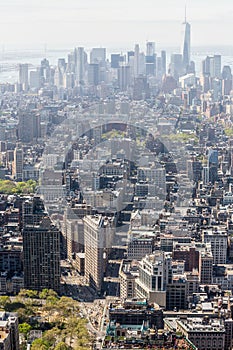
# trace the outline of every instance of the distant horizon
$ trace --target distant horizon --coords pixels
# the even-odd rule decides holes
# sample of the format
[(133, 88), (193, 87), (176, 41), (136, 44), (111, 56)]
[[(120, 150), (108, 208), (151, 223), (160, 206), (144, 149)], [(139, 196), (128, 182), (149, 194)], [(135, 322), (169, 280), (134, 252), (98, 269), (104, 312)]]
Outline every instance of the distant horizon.
[(0, 29), (1, 33), (0, 46), (20, 47), (37, 46), (45, 43), (51, 47), (62, 47), (75, 43), (75, 46), (82, 46), (86, 43), (92, 47), (94, 42), (99, 46), (126, 47), (130, 43), (141, 43), (147, 41), (155, 41), (161, 47), (177, 47), (182, 45), (182, 23), (185, 17), (185, 3), (187, 3), (187, 20), (191, 25), (191, 46), (195, 47), (204, 46), (231, 46), (233, 34), (232, 18), (233, 12), (233, 0), (224, 0), (220, 2), (216, 0), (146, 0), (142, 1), (126, 0), (111, 1), (107, 0), (32, 0), (1, 0), (0, 5), (1, 18), (0, 23)]
[[(163, 45), (151, 39), (152, 40), (146, 40), (143, 42), (137, 41), (126, 43), (117, 43), (114, 45), (109, 43), (87, 42), (67, 43), (54, 44), (42, 43), (34, 44), (36, 43), (28, 43), (24, 44), (19, 43), (15, 44), (0, 44), (0, 52), (4, 52), (23, 51), (44, 51), (46, 46), (46, 51), (52, 51), (71, 50), (78, 47), (83, 47), (89, 50), (93, 48), (105, 48), (108, 50), (115, 50), (113, 51), (125, 50), (125, 51), (134, 49), (135, 44), (139, 44), (141, 52), (146, 50), (146, 42), (155, 42), (156, 46), (156, 51), (165, 50), (175, 50), (176, 53), (181, 52), (181, 45), (167, 44)], [(233, 55), (233, 42), (232, 44), (218, 45), (217, 44), (207, 45), (203, 44), (197, 45), (191, 45), (191, 52), (194, 52), (200, 50), (203, 52), (212, 51), (227, 51), (232, 50)]]
[[(145, 52), (146, 48), (146, 40), (144, 43), (134, 42), (127, 44), (119, 46), (115, 46), (101, 45), (97, 43), (88, 43), (82, 45), (78, 43), (76, 45), (71, 43), (72, 44), (60, 44), (60, 46), (56, 46), (45, 44), (29, 44), (25, 45), (21, 44), (15, 45), (0, 45), (0, 53), (4, 53), (25, 52), (36, 52), (40, 53), (45, 52), (45, 46), (47, 52), (54, 52), (59, 51), (57, 52), (65, 51), (69, 52), (71, 50), (78, 47), (83, 47), (88, 51), (94, 48), (106, 48), (107, 51), (110, 52), (110, 50), (114, 52), (122, 50), (126, 52), (129, 50), (133, 50), (135, 44), (139, 44), (140, 48), (140, 51)], [(201, 53), (207, 53), (210, 51), (216, 54), (222, 51), (226, 51), (221, 54), (227, 54), (226, 50), (227, 51), (232, 51), (229, 55), (233, 55), (233, 45), (195, 45), (191, 46), (191, 53), (197, 53), (197, 51), (201, 51)], [(155, 51), (159, 52), (161, 50), (168, 50), (169, 52), (174, 51), (174, 53), (181, 53), (180, 47), (175, 45), (169, 45), (163, 46), (159, 44), (158, 45), (155, 40), (156, 47)], [(151, 39), (147, 41), (152, 41)]]

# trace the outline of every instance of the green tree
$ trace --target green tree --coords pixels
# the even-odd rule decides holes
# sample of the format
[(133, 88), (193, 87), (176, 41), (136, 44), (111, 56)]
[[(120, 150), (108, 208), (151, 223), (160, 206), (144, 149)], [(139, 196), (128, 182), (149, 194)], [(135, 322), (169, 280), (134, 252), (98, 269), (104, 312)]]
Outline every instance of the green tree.
[(18, 182), (16, 185), (15, 192), (19, 194), (24, 193), (22, 194), (26, 194), (33, 193), (35, 190), (36, 186), (36, 182), (33, 180), (29, 180), (26, 182)]
[(69, 342), (70, 346), (71, 346), (73, 340), (76, 333), (76, 332), (78, 325), (78, 319), (74, 317), (69, 317), (67, 320), (64, 331), (63, 333), (64, 333), (66, 337)]
[[(14, 302), (7, 303), (7, 299), (3, 298), (2, 303), (6, 302), (6, 308), (10, 307), (11, 311), (15, 311), (18, 313), (20, 325), (19, 328), (19, 332), (23, 333), (26, 339), (28, 333), (32, 327), (36, 329), (40, 327), (40, 319), (33, 318), (35, 315), (41, 317), (43, 321), (47, 320), (49, 324), (46, 325), (48, 330), (43, 333), (42, 339), (36, 339), (32, 345), (31, 350), (73, 349), (76, 345), (78, 350), (89, 350), (90, 338), (86, 326), (86, 320), (78, 317), (79, 303), (68, 297), (58, 297), (54, 291), (45, 289), (38, 296), (37, 292), (29, 290), (22, 290), (17, 297)], [(43, 302), (37, 297), (46, 297), (45, 302)], [(22, 350), (25, 344), (22, 344)]]
[(196, 143), (198, 142), (198, 139), (196, 135), (192, 133), (179, 132), (181, 133), (177, 133), (175, 134), (169, 135), (169, 139), (172, 141), (184, 143), (187, 143), (191, 141), (192, 140), (193, 140), (195, 144)]
[(58, 339), (60, 340), (61, 338), (61, 330), (56, 327), (53, 327), (53, 328), (45, 332), (43, 336), (43, 340), (45, 340), (47, 344), (49, 344), (51, 346), (55, 344)]
[(5, 311), (12, 312), (18, 312), (19, 309), (23, 309), (24, 311), (25, 307), (25, 304), (21, 302), (17, 301), (13, 301), (15, 302), (6, 303), (5, 307)]
[[(49, 323), (50, 321), (50, 317), (57, 312), (57, 306), (59, 298), (53, 296), (49, 296), (46, 298), (46, 302), (43, 307), (43, 311), (47, 314), (48, 320)], [(57, 315), (59, 318), (59, 313)]]
[(24, 334), (25, 336), (26, 338), (31, 329), (32, 328), (28, 323), (24, 322), (24, 323), (19, 324), (19, 332)]
[(231, 137), (233, 137), (233, 128), (225, 128), (224, 131), (226, 136)]
[(41, 299), (45, 299), (49, 297), (54, 297), (58, 299), (58, 295), (54, 290), (50, 289), (43, 289), (39, 294), (39, 298)]
[(69, 317), (73, 315), (78, 312), (79, 308), (79, 306), (78, 302), (73, 300), (73, 299), (68, 297), (62, 296), (59, 300), (56, 305), (60, 317), (63, 322)]
[(67, 344), (63, 342), (59, 342), (54, 349), (55, 350), (69, 350), (70, 348)]
[(10, 303), (11, 303), (10, 297), (8, 296), (0, 296), (0, 308), (1, 308), (5, 309), (6, 305)]
[(86, 327), (86, 320), (84, 319), (73, 317), (69, 317), (66, 322), (64, 332), (65, 336), (71, 347), (72, 342), (74, 341), (80, 346), (86, 346), (89, 342), (90, 338)]
[(36, 188), (37, 184), (37, 182), (31, 179), (27, 181), (27, 186), (31, 188), (33, 191), (34, 192)]
[(19, 308), (18, 310), (17, 308), (17, 313), (19, 320), (19, 322), (26, 322), (26, 323), (30, 322), (30, 316), (25, 314), (25, 308)]
[(31, 350), (47, 350), (49, 349), (49, 345), (45, 340), (41, 339), (37, 339), (33, 341), (31, 348)]
[(21, 289), (18, 295), (19, 297), (30, 298), (38, 298), (38, 292), (33, 290)]
[(13, 181), (9, 180), (0, 180), (0, 193), (11, 194), (15, 193), (16, 185)]
[(11, 194), (19, 193), (18, 194), (24, 193), (26, 194), (30, 193), (34, 193), (37, 185), (36, 181), (32, 180), (28, 180), (27, 182), (15, 182), (11, 180), (0, 180), (0, 193)]
[(101, 139), (103, 140), (107, 140), (115, 138), (122, 138), (126, 136), (126, 133), (122, 131), (114, 129), (110, 131), (103, 134), (102, 133)]

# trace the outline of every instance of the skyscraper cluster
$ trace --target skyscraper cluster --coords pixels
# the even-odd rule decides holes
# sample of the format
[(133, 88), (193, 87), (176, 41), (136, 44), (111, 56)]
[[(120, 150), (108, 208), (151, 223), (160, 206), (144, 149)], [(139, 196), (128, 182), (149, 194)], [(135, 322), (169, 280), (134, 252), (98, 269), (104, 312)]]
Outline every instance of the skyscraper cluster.
[[(102, 47), (93, 47), (90, 51), (78, 45), (64, 58), (60, 57), (53, 67), (45, 57), (39, 67), (31, 69), (29, 64), (19, 64), (19, 81), (16, 85), (0, 84), (1, 113), (0, 118), (0, 262), (0, 294), (16, 294), (23, 288), (39, 291), (49, 289), (89, 302), (88, 306), (80, 304), (80, 315), (88, 317), (88, 329), (104, 341), (101, 346), (106, 349), (165, 348), (209, 349), (230, 350), (233, 343), (233, 276), (232, 272), (233, 250), (233, 131), (233, 99), (231, 66), (222, 64), (224, 58), (218, 53), (209, 54), (202, 60), (200, 76), (197, 74), (191, 48), (191, 27), (185, 15), (181, 50), (168, 56), (166, 50), (158, 50), (155, 41), (147, 41), (144, 48), (136, 42), (129, 51), (112, 53)], [(3, 313), (0, 319), (6, 340), (18, 321)], [(102, 300), (95, 303), (90, 302), (101, 296)], [(90, 312), (98, 304), (98, 312)]]

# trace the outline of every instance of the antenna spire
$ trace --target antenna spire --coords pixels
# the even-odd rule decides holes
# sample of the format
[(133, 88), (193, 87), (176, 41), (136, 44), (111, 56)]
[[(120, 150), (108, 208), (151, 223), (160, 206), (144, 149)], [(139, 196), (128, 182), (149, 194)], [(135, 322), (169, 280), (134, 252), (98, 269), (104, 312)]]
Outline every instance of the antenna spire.
[(187, 21), (187, 3), (185, 3), (185, 20), (184, 22), (186, 25)]

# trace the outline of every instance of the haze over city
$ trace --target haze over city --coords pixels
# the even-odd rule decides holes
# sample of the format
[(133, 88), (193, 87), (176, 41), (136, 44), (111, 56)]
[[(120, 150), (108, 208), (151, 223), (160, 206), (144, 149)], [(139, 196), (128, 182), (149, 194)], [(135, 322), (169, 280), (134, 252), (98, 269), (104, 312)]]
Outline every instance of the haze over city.
[[(67, 0), (32, 0), (3, 0), (0, 4), (0, 11), (1, 15), (0, 28), (2, 35), (0, 42), (6, 48), (24, 48), (37, 47), (46, 43), (51, 48), (71, 47), (78, 44), (86, 47), (94, 45), (123, 48), (128, 47), (137, 42), (141, 44), (148, 40), (154, 40), (161, 46), (180, 46), (181, 38), (181, 23), (184, 19), (185, 0), (175, 0), (152, 0), (138, 1), (128, 0), (124, 1), (90, 0), (83, 1)], [(220, 45), (224, 46), (232, 44), (233, 28), (231, 23), (233, 10), (233, 2), (229, 0), (218, 1), (204, 0), (188, 0), (187, 5), (187, 18), (192, 24), (192, 46), (196, 47), (205, 45), (212, 46)]]
[(0, 292), (0, 350), (99, 350), (140, 349), (233, 350), (233, 63), (232, 26), (233, 0), (214, 1), (206, 0), (117, 0), (0, 0)]

